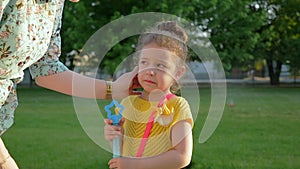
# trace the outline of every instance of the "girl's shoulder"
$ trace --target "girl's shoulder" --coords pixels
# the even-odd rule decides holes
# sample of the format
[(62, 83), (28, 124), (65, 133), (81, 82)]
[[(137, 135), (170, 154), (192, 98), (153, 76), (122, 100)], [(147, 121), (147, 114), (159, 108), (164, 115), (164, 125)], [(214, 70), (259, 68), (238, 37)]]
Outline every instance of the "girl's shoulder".
[(171, 104), (169, 105), (175, 107), (173, 108), (177, 107), (188, 106), (188, 104), (187, 100), (183, 97), (179, 96), (177, 96), (173, 97), (173, 98), (169, 100), (167, 104)]

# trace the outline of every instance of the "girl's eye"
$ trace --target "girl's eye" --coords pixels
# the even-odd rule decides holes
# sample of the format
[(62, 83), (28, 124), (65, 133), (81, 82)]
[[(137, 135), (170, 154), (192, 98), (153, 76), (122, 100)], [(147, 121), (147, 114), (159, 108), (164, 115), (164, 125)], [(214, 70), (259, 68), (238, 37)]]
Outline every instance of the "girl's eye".
[(141, 66), (142, 65), (146, 65), (147, 63), (147, 61), (140, 61)]
[(166, 68), (166, 66), (162, 64), (157, 64), (157, 67), (163, 69), (161, 68)]

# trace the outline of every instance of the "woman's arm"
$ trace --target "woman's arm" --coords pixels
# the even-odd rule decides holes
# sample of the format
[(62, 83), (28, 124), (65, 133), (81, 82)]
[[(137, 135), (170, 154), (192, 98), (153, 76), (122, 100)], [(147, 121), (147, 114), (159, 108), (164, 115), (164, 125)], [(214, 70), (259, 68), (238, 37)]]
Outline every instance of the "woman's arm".
[(51, 75), (45, 76), (41, 76), (37, 77), (35, 81), (39, 86), (56, 91), (62, 93), (69, 95), (81, 97), (86, 98), (96, 98), (101, 99), (105, 98), (106, 92), (106, 85), (105, 81), (101, 80), (97, 80), (92, 78), (87, 77), (69, 70), (63, 72)]
[(162, 154), (153, 157), (141, 158), (116, 158), (109, 161), (109, 168), (128, 169), (132, 169), (130, 168), (139, 169), (177, 169), (182, 168), (186, 166), (190, 163), (192, 155), (193, 144), (192, 133), (192, 128), (189, 122), (185, 121), (181, 121), (174, 125), (171, 131), (171, 135), (173, 147), (174, 148)]
[[(106, 93), (106, 83), (104, 80), (100, 80), (88, 77), (74, 72), (69, 70), (63, 72), (51, 75), (46, 76), (42, 76), (36, 77), (36, 82), (39, 86), (69, 95), (86, 98), (90, 98), (105, 99)], [(113, 98), (117, 99), (125, 97), (129, 95), (131, 89), (135, 87), (132, 82), (137, 73), (137, 67), (132, 72), (126, 73), (117, 79), (112, 85), (112, 92)]]

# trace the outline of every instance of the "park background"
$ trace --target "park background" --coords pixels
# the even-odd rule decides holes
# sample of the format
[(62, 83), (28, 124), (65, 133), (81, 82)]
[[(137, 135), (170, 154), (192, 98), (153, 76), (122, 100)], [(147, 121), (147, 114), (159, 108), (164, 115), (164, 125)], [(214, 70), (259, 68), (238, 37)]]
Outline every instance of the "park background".
[[(66, 2), (63, 21), (62, 36), (62, 55), (60, 59), (71, 69), (76, 65), (81, 50), (88, 38), (100, 28), (111, 21), (134, 13), (147, 12), (161, 12), (175, 15), (183, 18), (192, 23), (205, 33), (217, 51), (224, 67), (228, 83), (227, 100), (222, 120), (212, 137), (204, 144), (198, 144), (198, 135), (194, 135), (194, 151), (191, 165), (186, 168), (223, 169), (247, 168), (271, 169), (300, 169), (300, 132), (299, 128), (300, 120), (300, 100), (299, 75), (300, 60), (299, 56), (300, 48), (300, 0), (294, 0), (201, 0), (181, 1), (177, 0), (127, 1), (107, 0), (83, 0), (76, 4)], [(20, 168), (42, 169), (54, 169), (59, 168), (70, 169), (107, 168), (107, 163), (112, 154), (103, 150), (89, 139), (82, 129), (76, 116), (71, 97), (51, 91), (37, 87), (31, 79), (27, 71), (24, 81), (18, 89), (19, 104), (15, 118), (15, 125), (7, 132), (3, 136), (9, 150), (19, 164)], [(211, 90), (203, 67), (197, 57), (191, 55), (191, 67), (194, 64), (198, 80), (200, 95), (200, 111), (195, 123), (194, 133), (199, 133), (202, 127), (210, 105)], [(100, 78), (109, 78), (120, 62), (134, 51), (133, 45), (136, 41), (136, 36), (124, 40), (113, 47), (107, 54), (101, 65), (101, 72), (107, 76)], [(105, 105), (106, 101), (99, 104)]]

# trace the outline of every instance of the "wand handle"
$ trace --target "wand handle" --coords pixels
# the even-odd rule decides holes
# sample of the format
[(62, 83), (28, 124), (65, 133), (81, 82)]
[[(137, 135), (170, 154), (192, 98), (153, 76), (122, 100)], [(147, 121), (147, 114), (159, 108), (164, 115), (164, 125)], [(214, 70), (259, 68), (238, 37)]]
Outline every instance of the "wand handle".
[(116, 137), (118, 138), (114, 138), (112, 141), (112, 145), (113, 147), (112, 146), (113, 152), (113, 158), (117, 158), (120, 157), (120, 137)]

